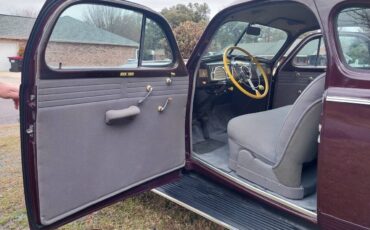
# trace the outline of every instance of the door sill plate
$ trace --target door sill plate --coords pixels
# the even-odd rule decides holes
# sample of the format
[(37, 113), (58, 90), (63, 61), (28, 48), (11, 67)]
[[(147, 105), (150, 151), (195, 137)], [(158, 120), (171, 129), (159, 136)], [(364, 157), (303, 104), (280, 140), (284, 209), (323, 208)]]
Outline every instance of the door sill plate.
[(275, 202), (285, 206), (311, 219), (317, 220), (317, 213), (314, 212), (301, 207), (284, 199), (267, 192), (261, 189), (232, 176), (217, 168), (198, 158), (193, 156), (193, 159), (206, 167), (211, 169), (226, 178), (246, 188), (247, 189), (252, 191)]
[(315, 229), (315, 225), (303, 219), (279, 211), (254, 199), (242, 195), (234, 191), (209, 180), (195, 173), (188, 173), (183, 175), (179, 181), (151, 190), (155, 193), (163, 197), (224, 227), (230, 229)]

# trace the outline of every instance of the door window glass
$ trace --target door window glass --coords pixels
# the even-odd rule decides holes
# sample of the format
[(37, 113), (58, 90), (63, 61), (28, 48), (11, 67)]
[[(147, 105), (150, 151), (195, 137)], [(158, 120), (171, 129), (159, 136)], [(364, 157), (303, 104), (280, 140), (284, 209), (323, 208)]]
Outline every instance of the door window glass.
[(129, 10), (100, 5), (82, 4), (70, 7), (60, 16), (54, 28), (48, 43), (45, 56), (46, 62), (50, 67), (58, 69), (79, 68), (88, 68), (137, 67), (137, 52), (140, 46), (140, 39), (142, 18), (142, 14)]
[(142, 66), (158, 66), (171, 64), (173, 60), (173, 56), (172, 52), (171, 47), (167, 38), (164, 32), (157, 23), (149, 19), (146, 20), (145, 34), (143, 52), (143, 59)]
[[(146, 19), (145, 33), (142, 32), (143, 15), (137, 12), (120, 8), (93, 4), (78, 4), (70, 7), (62, 13), (53, 29), (52, 33), (46, 48), (45, 59), (48, 66), (54, 69), (70, 69), (123, 68), (137, 68), (139, 64), (140, 52), (142, 56), (141, 66), (162, 66), (171, 64), (173, 60), (172, 50), (166, 35), (163, 30), (157, 23), (150, 19)], [(140, 46), (142, 33), (145, 35), (144, 40), (143, 47)]]
[(321, 68), (325, 68), (327, 60), (326, 49), (322, 38), (319, 38), (312, 40), (307, 43), (303, 47), (297, 54), (294, 58), (293, 61), (293, 65), (297, 67)]
[(346, 64), (353, 68), (360, 69), (370, 69), (370, 8), (358, 7), (353, 8), (348, 8), (340, 12), (337, 21), (337, 33), (339, 37), (338, 41), (339, 41), (342, 54), (343, 60)]

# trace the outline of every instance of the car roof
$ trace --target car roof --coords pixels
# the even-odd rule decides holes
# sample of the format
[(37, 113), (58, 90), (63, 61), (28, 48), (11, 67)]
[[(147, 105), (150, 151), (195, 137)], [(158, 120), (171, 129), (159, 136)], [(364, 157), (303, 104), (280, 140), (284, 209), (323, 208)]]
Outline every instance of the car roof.
[[(320, 29), (320, 25), (316, 16), (306, 5), (301, 3), (308, 0), (292, 1), (265, 1), (237, 0), (228, 7), (221, 11), (218, 15), (222, 15), (224, 21), (241, 21), (268, 26), (283, 30), (293, 37), (298, 36), (306, 32)], [(251, 3), (256, 4), (252, 7), (245, 3)], [(231, 10), (232, 14), (225, 17)]]

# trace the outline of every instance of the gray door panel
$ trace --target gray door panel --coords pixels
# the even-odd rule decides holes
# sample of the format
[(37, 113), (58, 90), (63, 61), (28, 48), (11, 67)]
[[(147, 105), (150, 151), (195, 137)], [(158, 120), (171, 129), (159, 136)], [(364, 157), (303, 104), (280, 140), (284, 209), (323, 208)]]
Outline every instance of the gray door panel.
[(294, 103), (307, 86), (317, 77), (323, 73), (321, 72), (304, 72), (282, 71), (279, 72), (275, 86), (273, 105), (273, 108), (277, 108), (285, 106), (294, 104)]
[[(38, 85), (36, 135), (37, 145), (37, 174), (41, 220), (42, 224), (48, 225), (100, 201), (161, 175), (183, 167), (185, 163), (185, 116), (188, 87), (188, 77), (174, 77), (172, 85), (166, 86), (166, 77), (160, 78), (132, 78), (60, 80), (39, 80)], [(110, 110), (121, 110), (137, 104), (139, 100), (147, 94), (146, 86), (150, 84), (153, 88), (153, 94), (140, 106), (140, 114), (113, 125), (107, 125), (105, 121), (106, 112)], [(163, 113), (158, 112), (158, 107), (164, 104), (169, 97), (173, 99)]]
[(287, 55), (285, 63), (281, 67), (277, 74), (274, 90), (273, 108), (277, 108), (293, 104), (310, 83), (323, 73), (326, 71), (326, 49), (324, 44), (322, 41), (322, 35), (319, 33), (313, 33), (302, 39), (297, 39), (299, 42), (292, 52)]

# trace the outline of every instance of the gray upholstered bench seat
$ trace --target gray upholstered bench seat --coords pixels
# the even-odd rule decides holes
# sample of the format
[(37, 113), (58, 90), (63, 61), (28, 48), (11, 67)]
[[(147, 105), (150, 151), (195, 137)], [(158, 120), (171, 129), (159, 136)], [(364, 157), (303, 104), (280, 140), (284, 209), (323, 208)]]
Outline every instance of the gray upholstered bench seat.
[(236, 117), (229, 122), (228, 126), (229, 146), (230, 150), (229, 163), (229, 167), (233, 170), (240, 176), (267, 189), (289, 198), (294, 199), (301, 199), (315, 190), (315, 183), (305, 184), (302, 183), (302, 175), (303, 165), (316, 159), (317, 151), (318, 126), (322, 109), (322, 98), (324, 91), (325, 75), (321, 75), (310, 84), (293, 105), (263, 112)]

